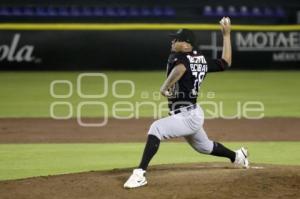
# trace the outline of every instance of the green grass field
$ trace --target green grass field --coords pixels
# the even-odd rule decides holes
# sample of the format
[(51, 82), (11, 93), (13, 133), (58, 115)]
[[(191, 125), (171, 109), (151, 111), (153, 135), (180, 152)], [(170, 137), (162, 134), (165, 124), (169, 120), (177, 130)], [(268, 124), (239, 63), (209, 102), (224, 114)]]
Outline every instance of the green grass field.
[[(121, 144), (4, 144), (0, 145), (0, 180), (24, 178), (34, 176), (61, 174), (72, 173), (95, 170), (108, 170), (116, 168), (134, 167), (139, 163), (144, 144), (140, 143), (123, 143)], [(300, 156), (295, 155), (291, 156), (286, 154), (297, 154), (299, 151), (299, 142), (245, 142), (244, 145), (248, 147), (251, 153), (250, 159), (251, 163), (263, 163), (289, 165), (300, 165)], [(196, 152), (186, 143), (169, 143), (161, 143), (160, 150), (153, 160), (151, 165), (159, 164), (205, 162), (228, 162), (227, 159), (210, 156), (200, 154)], [(233, 149), (240, 147), (241, 143), (224, 143), (228, 146)]]
[[(49, 111), (51, 103), (55, 101), (61, 101), (70, 102), (73, 106), (74, 113), (72, 117), (76, 117), (76, 108), (79, 102), (88, 101), (105, 102), (108, 106), (108, 114), (112, 116), (112, 107), (116, 102), (125, 101), (132, 103), (137, 103), (145, 101), (158, 104), (166, 100), (161, 97), (152, 97), (152, 95), (156, 96), (165, 77), (164, 72), (104, 72), (108, 78), (108, 94), (105, 98), (89, 99), (85, 99), (78, 96), (76, 82), (79, 72), (25, 72), (21, 73), (7, 72), (2, 72), (0, 75), (0, 117), (50, 117)], [(237, 102), (244, 103), (247, 101), (259, 101), (263, 103), (265, 108), (264, 113), (265, 117), (300, 117), (300, 92), (297, 91), (300, 86), (300, 71), (273, 71), (243, 72), (233, 71), (235, 72), (212, 73), (207, 76), (201, 88), (202, 92), (198, 101), (211, 101), (223, 103), (223, 111), (226, 116), (234, 115), (237, 110)], [(50, 94), (50, 85), (53, 80), (67, 80), (71, 82), (73, 86), (73, 94), (70, 98), (62, 99), (55, 99)], [(134, 95), (127, 99), (116, 98), (112, 94), (113, 83), (117, 80), (130, 80), (134, 82), (135, 88)], [(103, 93), (104, 87), (104, 82), (101, 78), (90, 77), (82, 80), (82, 93), (91, 95)], [(85, 108), (82, 112), (83, 116), (92, 117), (103, 116), (103, 110), (97, 106), (91, 106)], [(153, 107), (149, 105), (143, 105), (139, 110), (139, 116), (148, 117), (153, 117)], [(119, 94), (130, 94), (131, 86), (125, 84), (117, 86), (116, 92)], [(68, 87), (61, 84), (55, 88), (55, 93), (60, 94), (64, 94), (68, 93)], [(66, 108), (61, 106), (55, 110), (55, 115), (67, 115)], [(122, 115), (126, 116), (130, 113), (118, 113)], [(214, 96), (210, 96), (212, 92)]]
[[(128, 101), (132, 103), (147, 101), (157, 104), (162, 102), (166, 99), (153, 97), (153, 93), (158, 91), (165, 77), (164, 72), (105, 72), (108, 78), (108, 94), (105, 98), (85, 99), (78, 96), (76, 82), (79, 72), (0, 72), (0, 118), (36, 117), (50, 117), (49, 110), (51, 103), (58, 101), (71, 103), (74, 111), (73, 117), (76, 117), (76, 108), (79, 103), (85, 101), (103, 102), (108, 105), (109, 115), (112, 115), (112, 108), (115, 103), (121, 101)], [(133, 143), (119, 144), (114, 143), (110, 144), (0, 144), (0, 180), (22, 178), (34, 176), (77, 172), (93, 170), (105, 170), (115, 168), (133, 167), (138, 163), (144, 143)], [(206, 100), (223, 103), (224, 115), (234, 115), (238, 101), (243, 104), (247, 101), (259, 101), (263, 103), (265, 117), (300, 117), (300, 71), (270, 71), (248, 72), (235, 71), (222, 73), (209, 74), (202, 86), (201, 102)], [(295, 156), (300, 150), (299, 142), (251, 142), (249, 143), (227, 143), (232, 148), (236, 148), (241, 145), (245, 145), (251, 150), (251, 162), (258, 163), (266, 163), (292, 165), (300, 165), (300, 156)], [(152, 164), (221, 161), (225, 159), (196, 154), (186, 143), (164, 143)], [(72, 83), (74, 92), (71, 97), (64, 99), (55, 99), (50, 94), (50, 85), (53, 80), (67, 80)], [(135, 91), (132, 97), (120, 100), (112, 95), (113, 83), (117, 80), (130, 80), (134, 82)], [(82, 80), (82, 89), (85, 94), (98, 94), (103, 92), (103, 80), (92, 78)], [(83, 116), (92, 117), (103, 116), (103, 110), (96, 107), (88, 107), (83, 112)], [(152, 107), (144, 106), (140, 112), (140, 116), (149, 117), (153, 115)], [(128, 94), (130, 90), (129, 85), (119, 85), (117, 94)], [(56, 94), (65, 94), (69, 91), (65, 85), (59, 85), (55, 89)], [(56, 115), (66, 115), (66, 109), (62, 107), (56, 110)], [(213, 99), (210, 94), (214, 93)]]

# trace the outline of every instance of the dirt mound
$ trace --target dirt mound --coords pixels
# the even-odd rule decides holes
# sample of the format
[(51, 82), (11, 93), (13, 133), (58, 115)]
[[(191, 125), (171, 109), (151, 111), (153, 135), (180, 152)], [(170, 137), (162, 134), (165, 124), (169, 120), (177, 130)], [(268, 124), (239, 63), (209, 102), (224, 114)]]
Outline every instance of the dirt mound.
[(209, 198), (262, 198), (266, 199), (271, 198), (300, 198), (300, 167), (286, 166), (260, 165), (255, 165), (247, 170), (233, 168), (230, 164), (220, 163), (208, 163), (204, 164), (191, 164), (155, 166), (150, 169), (147, 175), (148, 182), (149, 184), (145, 187), (132, 190), (125, 190), (122, 186), (124, 182), (130, 174), (131, 170), (117, 170), (102, 172), (92, 172), (54, 176), (33, 178), (21, 180), (5, 181), (0, 182), (0, 199), (10, 198), (15, 199), (21, 198), (32, 199), (53, 199), (57, 198), (74, 199), (80, 199), (85, 198), (94, 199), (118, 199), (122, 198), (131, 199), (143, 199), (154, 198), (164, 199), (168, 198), (176, 199)]

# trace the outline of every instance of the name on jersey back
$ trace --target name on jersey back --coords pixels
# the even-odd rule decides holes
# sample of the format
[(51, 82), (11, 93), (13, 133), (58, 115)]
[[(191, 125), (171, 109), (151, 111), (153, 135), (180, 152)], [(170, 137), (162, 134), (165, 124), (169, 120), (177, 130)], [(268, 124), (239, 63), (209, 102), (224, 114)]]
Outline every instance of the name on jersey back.
[(191, 71), (203, 72), (207, 72), (207, 63), (204, 57), (205, 56), (193, 56), (187, 55), (188, 60), (189, 58)]

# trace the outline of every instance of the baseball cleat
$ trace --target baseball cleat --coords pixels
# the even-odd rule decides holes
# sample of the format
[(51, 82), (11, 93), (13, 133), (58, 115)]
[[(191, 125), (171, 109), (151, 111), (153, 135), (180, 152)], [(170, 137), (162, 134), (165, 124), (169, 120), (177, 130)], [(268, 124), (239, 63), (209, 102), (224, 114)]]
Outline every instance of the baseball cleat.
[(126, 182), (125, 181), (124, 188), (135, 188), (143, 186), (147, 184), (147, 181), (145, 175), (146, 171), (145, 171), (142, 169), (134, 169), (132, 174)]
[(234, 163), (235, 166), (248, 169), (249, 167), (249, 162), (247, 158), (248, 158), (248, 150), (243, 147), (241, 147), (241, 148), (234, 152), (236, 152), (236, 157)]

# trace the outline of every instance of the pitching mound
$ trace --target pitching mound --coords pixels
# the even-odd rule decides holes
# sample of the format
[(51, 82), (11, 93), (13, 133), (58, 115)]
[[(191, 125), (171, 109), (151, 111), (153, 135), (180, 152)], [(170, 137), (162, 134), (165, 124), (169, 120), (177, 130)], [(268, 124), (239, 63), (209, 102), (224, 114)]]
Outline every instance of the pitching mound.
[(177, 199), (206, 198), (265, 198), (300, 198), (300, 167), (264, 165), (255, 165), (247, 170), (233, 168), (230, 164), (216, 163), (208, 163), (204, 164), (191, 164), (154, 166), (147, 173), (148, 185), (141, 188), (130, 190), (126, 190), (122, 187), (124, 182), (130, 174), (131, 170), (117, 170), (102, 172), (92, 172), (54, 176), (33, 178), (21, 180), (6, 181), (0, 182), (0, 198), (11, 198), (16, 199), (20, 198), (33, 199), (51, 199), (57, 198), (72, 199), (80, 199), (84, 198), (95, 199), (109, 199), (113, 198), (140, 199), (156, 198), (163, 199), (168, 198)]

